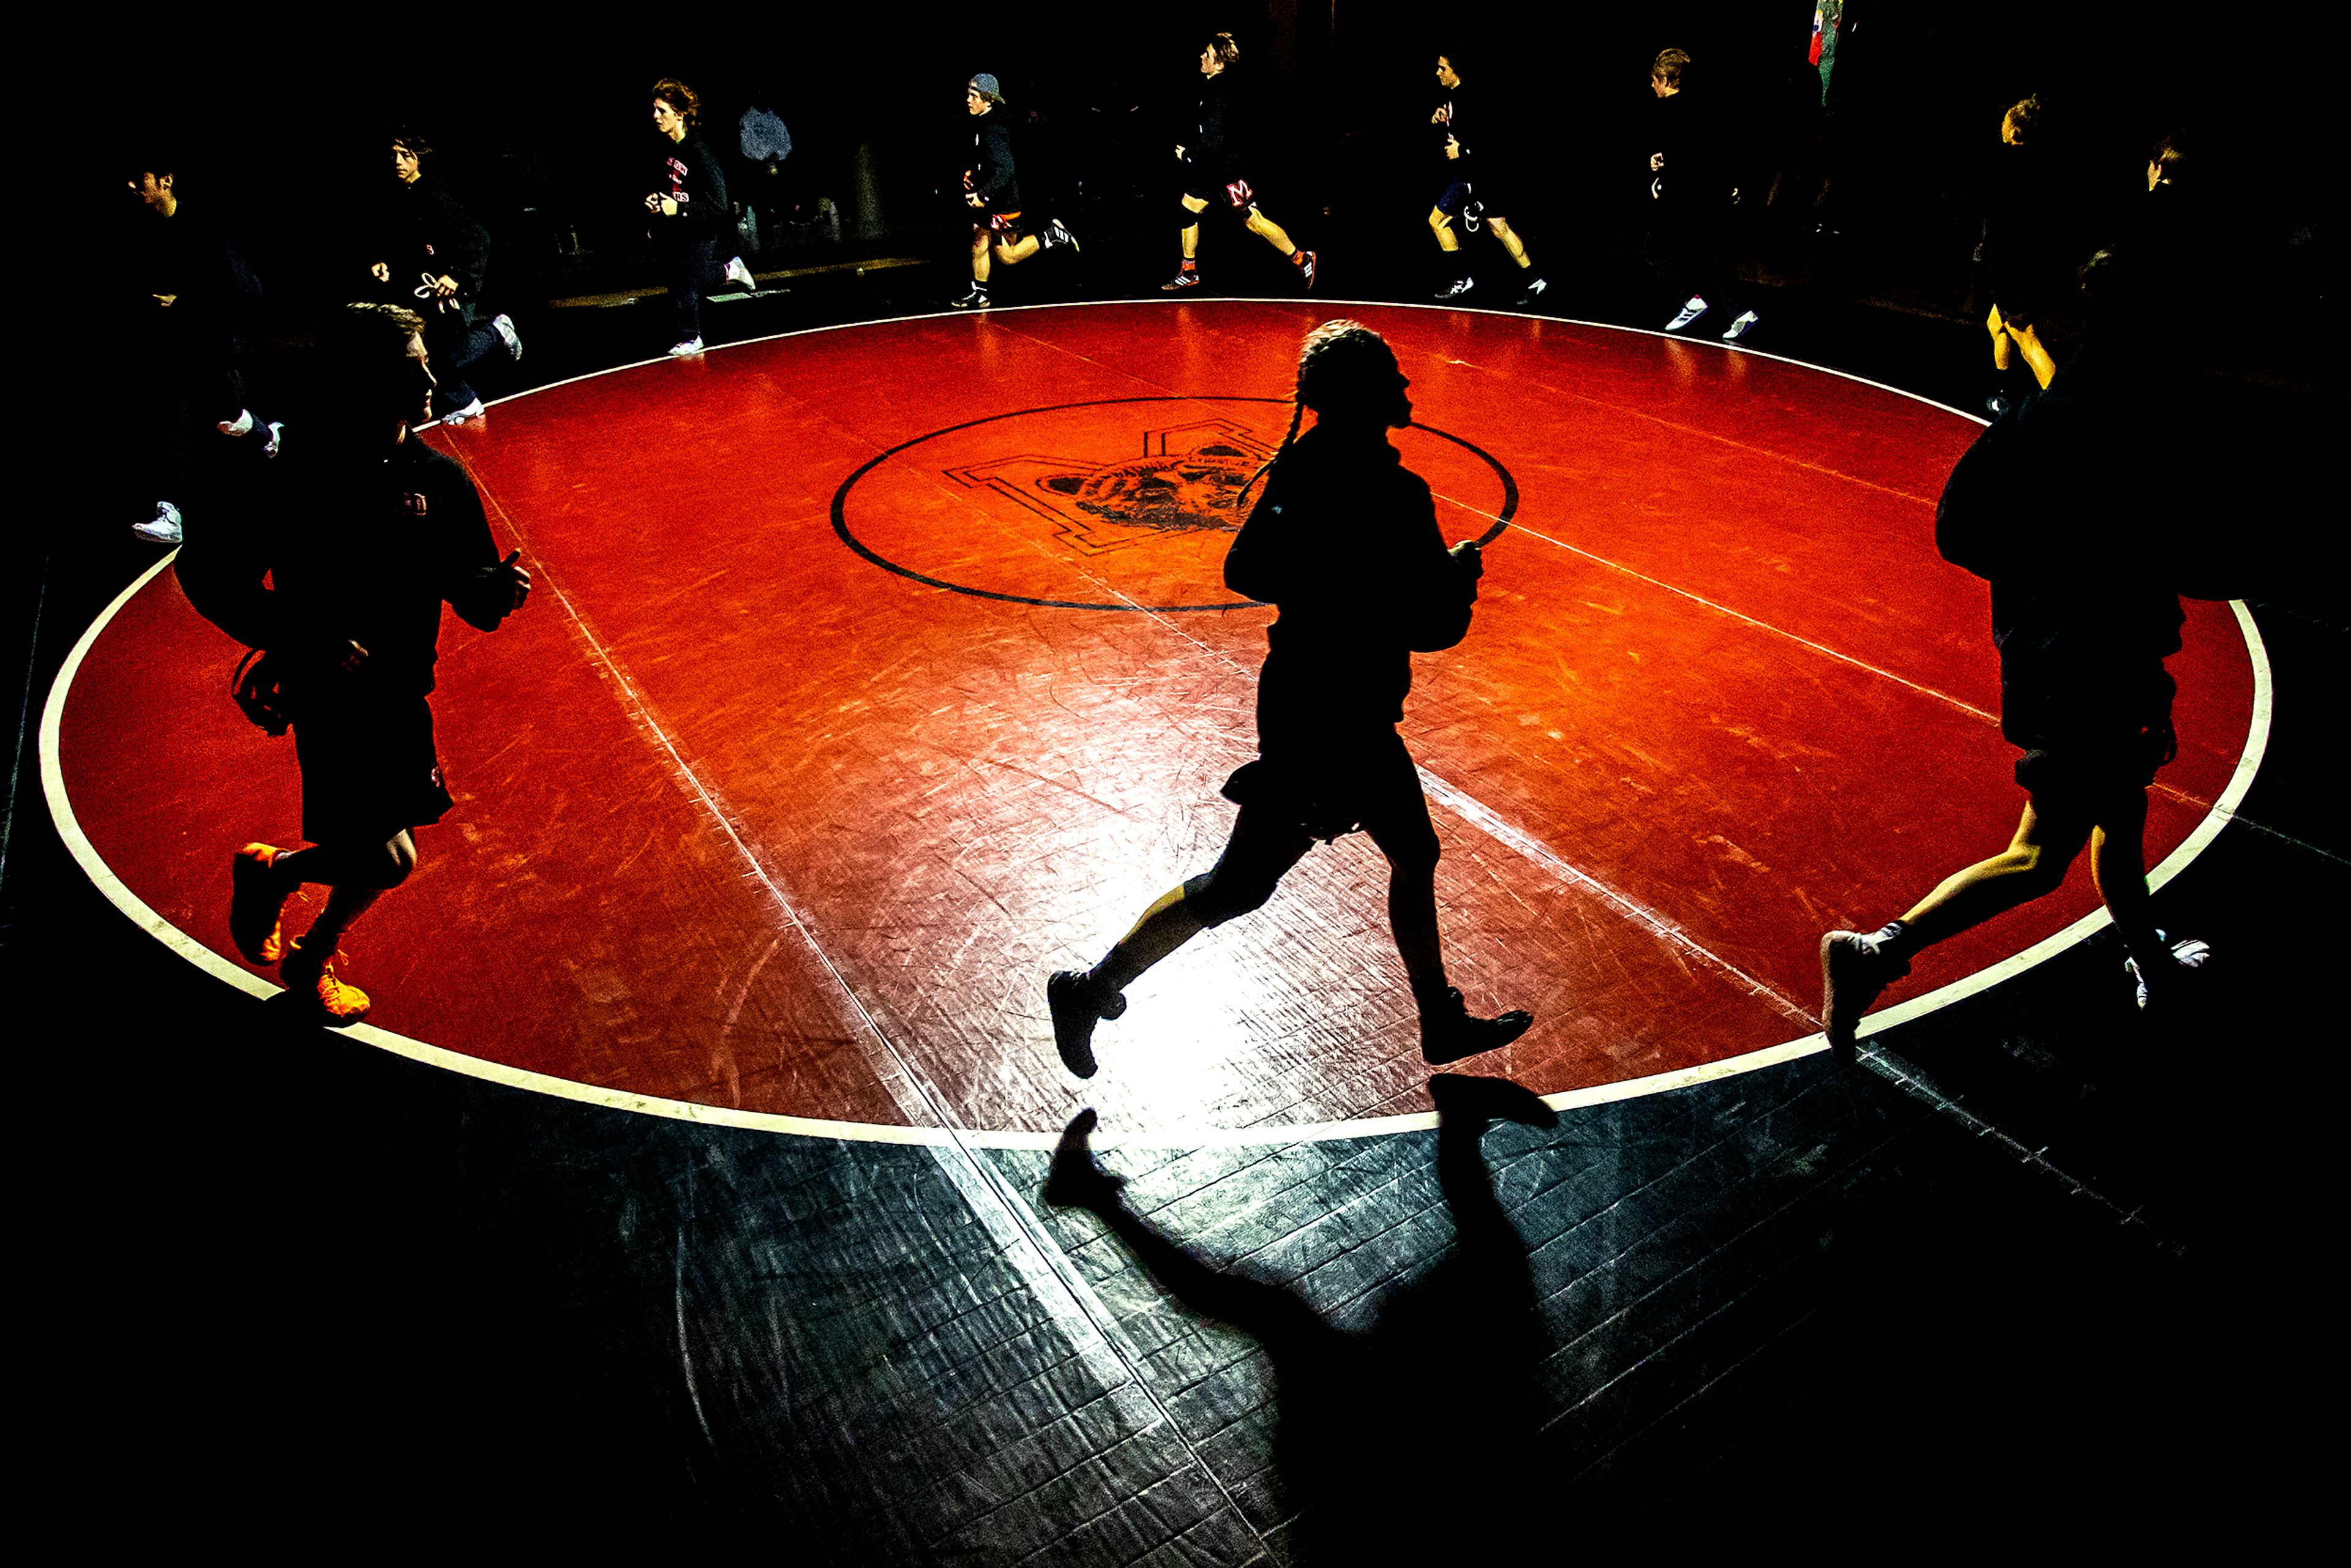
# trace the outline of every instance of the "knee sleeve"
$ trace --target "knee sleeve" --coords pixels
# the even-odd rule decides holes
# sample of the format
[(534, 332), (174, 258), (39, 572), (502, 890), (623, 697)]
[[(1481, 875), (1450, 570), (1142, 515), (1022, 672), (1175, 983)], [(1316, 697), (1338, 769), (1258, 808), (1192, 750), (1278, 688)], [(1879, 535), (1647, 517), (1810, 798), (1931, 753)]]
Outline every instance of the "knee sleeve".
[(1248, 882), (1228, 873), (1221, 876), (1215, 871), (1190, 878), (1184, 883), (1185, 906), (1204, 927), (1212, 927), (1259, 908), (1270, 898), (1275, 883), (1271, 881)]
[(1185, 204), (1185, 197), (1179, 195), (1176, 209), (1179, 227), (1189, 227), (1201, 224), (1207, 214), (1205, 210), (1196, 213)]

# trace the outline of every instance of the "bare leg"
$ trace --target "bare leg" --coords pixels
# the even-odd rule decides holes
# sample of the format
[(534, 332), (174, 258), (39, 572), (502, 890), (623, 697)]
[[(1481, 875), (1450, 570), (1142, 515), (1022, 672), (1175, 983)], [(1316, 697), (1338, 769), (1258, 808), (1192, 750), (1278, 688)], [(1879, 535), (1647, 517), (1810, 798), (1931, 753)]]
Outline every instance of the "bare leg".
[(1489, 216), (1487, 222), (1489, 229), (1501, 244), (1519, 267), (1524, 269), (1531, 267), (1531, 260), (1522, 242), (1504, 219)]
[(2005, 323), (2007, 334), (2024, 359), (2040, 386), (2045, 388), (2050, 385), (2055, 372), (2053, 359), (2038, 338), (2035, 328)]
[(999, 240), (994, 246), (995, 260), (1005, 265), (1015, 265), (1036, 255), (1041, 247), (1041, 241), (1036, 235), (1029, 235), (1014, 244), (1008, 245)]
[(991, 232), (984, 227), (975, 227), (972, 238), (972, 274), (975, 284), (985, 285), (990, 277)]
[(1248, 210), (1244, 224), (1249, 230), (1265, 240), (1285, 256), (1294, 256), (1298, 249), (1282, 228), (1265, 217), (1253, 207)]
[(332, 948), (350, 925), (385, 892), (405, 881), (418, 862), (413, 833), (404, 829), (384, 843), (352, 852), (342, 846), (319, 846), (278, 856), (273, 869), (289, 888), (306, 883), (324, 883), (330, 889), (325, 910), (301, 940), (312, 951)]
[(1458, 253), (1460, 247), (1458, 235), (1453, 231), (1451, 219), (1439, 209), (1432, 208), (1427, 222), (1442, 251), (1448, 253)]
[(1394, 938), (1416, 994), (1438, 994), (1447, 988), (1434, 890), (1435, 864), (1398, 863), (1392, 856), (1387, 906)]
[(2147, 807), (2144, 791), (2136, 791), (2104, 813), (2090, 841), (2092, 873), (2099, 893), (2130, 955), (2139, 962), (2142, 975), (2166, 976), (2175, 967), (2168, 946), (2158, 936), (2145, 875), (2143, 837)]
[(1903, 956), (2054, 891), (2091, 835), (2087, 821), (2047, 823), (2028, 801), (2009, 849), (1951, 875), (1901, 918), (1903, 928), (1894, 949)]
[(1991, 341), (1993, 363), (1996, 371), (2006, 372), (2011, 366), (2011, 342), (2000, 312), (1996, 305), (1989, 314), (1987, 324)]
[[(1091, 972), (1095, 988), (1115, 993), (1201, 931), (1262, 906), (1282, 877), (1311, 846), (1314, 839), (1295, 824), (1244, 806), (1216, 867), (1162, 895)], [(1433, 932), (1434, 906), (1432, 884), (1429, 916)]]

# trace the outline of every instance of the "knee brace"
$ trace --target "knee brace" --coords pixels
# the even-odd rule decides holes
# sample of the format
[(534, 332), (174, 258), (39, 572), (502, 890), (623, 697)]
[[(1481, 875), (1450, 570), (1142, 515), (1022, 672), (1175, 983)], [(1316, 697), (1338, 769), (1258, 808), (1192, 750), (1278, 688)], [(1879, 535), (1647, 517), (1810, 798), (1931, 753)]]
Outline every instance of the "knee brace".
[(1192, 877), (1184, 883), (1185, 907), (1203, 927), (1213, 927), (1263, 906), (1273, 892), (1274, 883), (1245, 884), (1238, 878), (1229, 876), (1220, 879), (1215, 871)]

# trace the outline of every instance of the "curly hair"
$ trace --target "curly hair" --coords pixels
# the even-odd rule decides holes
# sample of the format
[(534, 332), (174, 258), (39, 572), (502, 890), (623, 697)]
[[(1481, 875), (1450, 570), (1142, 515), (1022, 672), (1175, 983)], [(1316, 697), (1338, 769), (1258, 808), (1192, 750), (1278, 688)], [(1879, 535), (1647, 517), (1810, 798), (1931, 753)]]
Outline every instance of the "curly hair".
[(1237, 504), (1245, 510), (1248, 495), (1295, 444), (1308, 407), (1323, 413), (1361, 392), (1369, 378), (1383, 371), (1393, 372), (1396, 363), (1394, 352), (1376, 331), (1356, 321), (1342, 319), (1326, 322), (1308, 334), (1301, 347), (1290, 423), (1276, 452), (1242, 487)]
[(1677, 48), (1668, 48), (1660, 52), (1654, 59), (1651, 71), (1652, 78), (1664, 81), (1668, 87), (1678, 88), (1684, 69), (1691, 63), (1691, 57), (1687, 51)]
[(1205, 46), (1224, 67), (1229, 68), (1236, 63), (1241, 52), (1231, 32), (1219, 32)]
[(650, 97), (654, 99), (664, 101), (683, 116), (690, 127), (698, 121), (699, 97), (693, 89), (682, 81), (673, 78), (664, 78), (656, 81), (651, 89)]
[(2001, 121), (2003, 128), (2012, 128), (2015, 143), (2023, 145), (2043, 124), (2044, 106), (2036, 93), (2015, 102), (2005, 110)]

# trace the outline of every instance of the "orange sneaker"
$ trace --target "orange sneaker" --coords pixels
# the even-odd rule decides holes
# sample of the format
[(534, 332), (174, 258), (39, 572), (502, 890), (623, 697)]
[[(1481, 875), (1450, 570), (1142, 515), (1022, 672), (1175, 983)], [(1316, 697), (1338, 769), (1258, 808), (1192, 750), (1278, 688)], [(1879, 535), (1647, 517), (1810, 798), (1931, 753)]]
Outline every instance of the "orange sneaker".
[(232, 864), (232, 898), (228, 924), (233, 943), (247, 960), (258, 965), (278, 964), (286, 950), (281, 917), (283, 905), (291, 893), (275, 888), (270, 872), (277, 858), (285, 852), (272, 845), (251, 842), (237, 852)]
[(360, 1022), (372, 1006), (367, 993), (340, 979), (333, 971), (333, 960), (341, 955), (329, 949), (315, 956), (305, 951), (306, 938), (295, 938), (281, 966), (281, 977), (293, 995), (310, 1003), (331, 1027), (341, 1027)]

